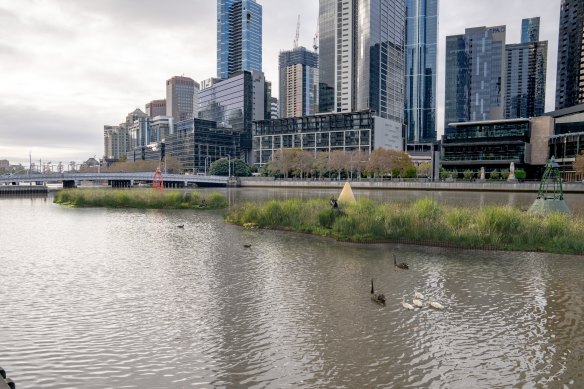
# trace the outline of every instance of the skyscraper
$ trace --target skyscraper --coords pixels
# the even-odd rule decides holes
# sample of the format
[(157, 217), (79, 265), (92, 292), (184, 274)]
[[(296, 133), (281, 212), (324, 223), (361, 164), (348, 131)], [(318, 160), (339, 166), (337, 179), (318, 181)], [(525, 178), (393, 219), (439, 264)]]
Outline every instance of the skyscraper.
[(436, 92), (437, 58), (438, 18), (438, 0), (406, 0), (406, 88), (405, 115), (407, 143), (421, 143), (432, 142), (436, 140)]
[(175, 122), (190, 119), (197, 117), (198, 105), (199, 84), (190, 78), (181, 76), (176, 76), (166, 81), (166, 91), (167, 95), (166, 102), (166, 116), (172, 116)]
[(281, 52), (279, 56), (279, 88), (280, 116), (281, 118), (313, 115), (318, 113), (318, 91), (319, 87), (318, 78), (318, 54), (310, 51), (303, 47), (298, 47), (292, 50)]
[(335, 34), (336, 28), (335, 24), (336, 6), (336, 0), (320, 0), (319, 7), (319, 40), (318, 44), (319, 64), (319, 112), (331, 112), (334, 110), (335, 90), (335, 53), (336, 43)]
[[(337, 112), (348, 112), (372, 109), (378, 117), (391, 120), (395, 125), (402, 126), (404, 118), (405, 60), (405, 0), (320, 0), (320, 23), (319, 27), (320, 37), (320, 76), (321, 86), (328, 88), (325, 94), (333, 92), (334, 99), (333, 110)], [(334, 74), (334, 84), (330, 84), (332, 74)], [(326, 95), (321, 101), (326, 103)]]
[(556, 109), (558, 110), (584, 103), (584, 3), (580, 0), (562, 0), (561, 3), (557, 71), (556, 98)]
[(539, 41), (540, 21), (539, 16), (534, 18), (522, 19), (522, 26), (521, 43), (537, 42)]
[(219, 78), (226, 79), (240, 71), (262, 71), (262, 7), (254, 0), (217, 0), (217, 73)]
[(545, 99), (547, 56), (547, 41), (541, 42), (532, 39), (539, 39), (539, 18), (523, 19), (522, 26), (522, 43), (506, 45), (506, 72), (505, 95), (505, 119), (527, 118), (544, 115), (545, 109)]
[(451, 123), (503, 119), (504, 115), (505, 89), (505, 44), (506, 26), (497, 26), (495, 27), (481, 27), (466, 29), (464, 35), (447, 36), (446, 41), (445, 128)]
[(162, 116), (166, 115), (166, 101), (165, 99), (163, 100), (154, 100), (146, 104), (146, 113), (149, 117), (153, 118), (158, 116)]

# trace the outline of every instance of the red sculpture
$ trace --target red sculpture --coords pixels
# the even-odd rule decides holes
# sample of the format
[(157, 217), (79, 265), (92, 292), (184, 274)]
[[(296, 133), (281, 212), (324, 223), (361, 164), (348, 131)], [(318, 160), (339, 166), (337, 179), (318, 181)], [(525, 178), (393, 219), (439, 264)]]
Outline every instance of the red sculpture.
[(160, 168), (157, 168), (153, 178), (152, 188), (157, 191), (162, 192), (164, 188), (164, 183), (162, 174), (160, 170)]

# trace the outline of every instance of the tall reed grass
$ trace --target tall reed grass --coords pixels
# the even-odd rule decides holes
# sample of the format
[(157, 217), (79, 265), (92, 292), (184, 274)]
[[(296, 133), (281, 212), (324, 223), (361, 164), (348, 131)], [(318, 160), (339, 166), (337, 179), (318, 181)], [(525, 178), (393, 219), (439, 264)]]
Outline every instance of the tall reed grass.
[(364, 242), (403, 240), (415, 242), (443, 243), (454, 247), (480, 249), (484, 248), (519, 251), (539, 251), (568, 254), (584, 254), (584, 222), (583, 218), (554, 213), (546, 217), (533, 216), (512, 207), (491, 206), (478, 209), (446, 207), (429, 198), (420, 199), (410, 204), (378, 203), (362, 198), (353, 205), (342, 206), (340, 210), (331, 209), (327, 199), (302, 200), (298, 199), (274, 200), (263, 203), (246, 203), (233, 206), (228, 212), (225, 221), (240, 225), (250, 223), (259, 227), (305, 232), (347, 241)]
[(141, 209), (219, 209), (226, 208), (228, 204), (226, 197), (219, 193), (215, 192), (208, 194), (202, 194), (198, 192), (167, 191), (159, 192), (149, 189), (113, 190), (115, 189), (67, 189), (58, 192), (55, 196), (54, 202), (58, 204), (80, 207), (136, 208)]

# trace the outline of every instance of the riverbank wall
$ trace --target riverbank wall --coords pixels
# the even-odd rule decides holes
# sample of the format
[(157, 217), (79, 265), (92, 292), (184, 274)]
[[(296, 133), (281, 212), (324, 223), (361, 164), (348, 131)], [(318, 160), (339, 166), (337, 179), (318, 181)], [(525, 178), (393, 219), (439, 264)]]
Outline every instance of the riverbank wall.
[(17, 195), (40, 194), (47, 194), (49, 190), (47, 186), (35, 185), (0, 185), (0, 195), (6, 196)]
[[(396, 190), (419, 191), (460, 191), (489, 192), (516, 192), (537, 193), (540, 186), (540, 182), (491, 182), (487, 181), (483, 182), (478, 181), (470, 182), (461, 182), (397, 181), (349, 180), (353, 189), (372, 190)], [(262, 178), (252, 177), (254, 178), (241, 178), (239, 183), (240, 187), (260, 188), (264, 187), (269, 188), (293, 188), (338, 189), (343, 187), (346, 181), (341, 180), (337, 181), (305, 180)], [(564, 193), (579, 193), (584, 194), (584, 183), (565, 183), (563, 186)]]

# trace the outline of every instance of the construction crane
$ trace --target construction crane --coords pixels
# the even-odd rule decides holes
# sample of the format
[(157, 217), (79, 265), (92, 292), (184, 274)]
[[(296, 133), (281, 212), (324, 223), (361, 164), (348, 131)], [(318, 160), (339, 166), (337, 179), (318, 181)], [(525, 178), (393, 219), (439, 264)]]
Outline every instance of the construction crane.
[(300, 15), (299, 13), (298, 18), (296, 32), (294, 43), (294, 49), (298, 49), (299, 42), (300, 24)]
[(317, 30), (314, 37), (313, 42), (313, 47), (315, 51), (318, 51), (319, 45), (319, 24), (317, 19)]

